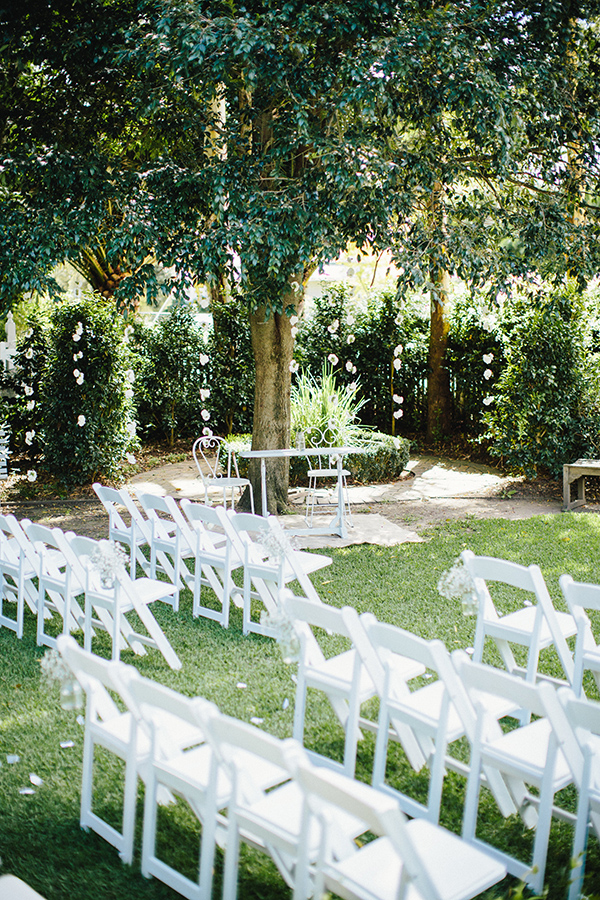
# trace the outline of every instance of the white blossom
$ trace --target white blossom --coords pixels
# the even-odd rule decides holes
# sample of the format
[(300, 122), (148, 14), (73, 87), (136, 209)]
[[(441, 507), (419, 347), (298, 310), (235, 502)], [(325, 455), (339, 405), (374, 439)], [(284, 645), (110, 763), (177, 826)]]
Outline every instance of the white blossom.
[(77, 379), (81, 373), (80, 374), (80, 370), (76, 368), (76, 369), (73, 370), (73, 376)]
[(292, 326), (290, 330), (291, 334), (291, 336), (295, 338), (298, 332), (298, 330), (297, 326)]
[(489, 406), (494, 401), (494, 397), (492, 396), (488, 396), (483, 399), (483, 403), (485, 406)]
[(24, 392), (25, 396), (32, 396), (34, 392), (34, 390), (32, 386), (28, 385), (23, 385)]
[(484, 363), (489, 366), (492, 362), (495, 356), (491, 353), (487, 354), (484, 354), (482, 358), (483, 358)]
[(210, 397), (211, 393), (210, 389), (208, 388), (201, 388), (199, 392), (202, 402), (204, 402)]
[(345, 365), (345, 367), (348, 372), (352, 372), (353, 366), (353, 365), (352, 361), (348, 360)]
[(299, 364), (296, 360), (292, 359), (289, 364), (289, 370), (292, 374), (293, 373), (297, 372), (299, 368)]
[(209, 360), (209, 357), (205, 354), (200, 354), (199, 359), (201, 365), (203, 366), (207, 364)]
[(397, 371), (401, 368), (402, 364), (401, 360), (399, 358), (395, 358), (393, 361), (393, 366), (396, 371)]
[(27, 477), (28, 481), (33, 482), (35, 482), (37, 478), (37, 472), (33, 469), (29, 469), (27, 473)]
[(136, 426), (134, 422), (128, 422), (126, 428), (127, 432), (132, 436), (135, 436), (136, 432)]
[(134, 371), (130, 367), (125, 374), (125, 380), (131, 384), (135, 383), (135, 375)]
[(134, 455), (131, 453), (126, 453), (125, 457), (127, 462), (132, 465), (136, 464), (136, 459)]
[(493, 373), (491, 369), (486, 369), (483, 374), (484, 379), (489, 380), (493, 375)]
[(77, 420), (77, 424), (79, 427), (83, 427), (86, 423), (86, 419), (85, 415), (81, 414), (80, 413)]
[(393, 397), (393, 401), (398, 404), (402, 404), (404, 400), (404, 398), (398, 394), (394, 394)]
[(25, 443), (29, 446), (31, 446), (33, 442), (36, 432), (33, 428), (32, 430), (27, 431), (25, 437)]
[(128, 399), (132, 399), (134, 395), (134, 393), (133, 389), (129, 388), (127, 388), (124, 393), (125, 398)]
[(334, 353), (330, 353), (327, 358), (330, 363), (334, 366), (336, 366), (337, 365), (339, 361), (338, 357)]
[(203, 409), (201, 412), (201, 416), (204, 421), (209, 421), (210, 417), (210, 413), (207, 409)]
[(32, 337), (33, 337), (33, 333), (34, 333), (32, 328), (28, 328), (25, 332), (25, 338), (28, 339)]
[(36, 402), (35, 404), (35, 400), (30, 400), (26, 403), (26, 407), (27, 411), (31, 411), (35, 408)]
[(76, 380), (76, 383), (79, 385), (83, 384), (84, 380), (84, 374), (82, 373), (81, 372)]
[(335, 319), (328, 327), (328, 332), (332, 334), (336, 333), (339, 327), (339, 319)]
[(394, 411), (393, 416), (396, 419), (398, 419), (402, 417), (403, 415), (403, 410), (401, 409), (397, 409), (399, 410)]
[(25, 355), (26, 359), (31, 360), (34, 355), (34, 351), (31, 347), (26, 350)]
[(399, 344), (394, 349), (394, 356), (397, 357), (401, 355), (403, 351), (403, 345)]
[(212, 437), (213, 433), (212, 429), (207, 426), (203, 428), (202, 432), (203, 436), (210, 437)]
[(352, 344), (355, 340), (355, 335), (353, 334), (349, 334), (346, 339), (347, 344)]
[(299, 321), (299, 317), (296, 315), (292, 315), (290, 318), (290, 323), (292, 327), (297, 325)]
[(355, 317), (351, 314), (349, 313), (346, 318), (346, 323), (348, 326), (352, 326), (355, 322)]

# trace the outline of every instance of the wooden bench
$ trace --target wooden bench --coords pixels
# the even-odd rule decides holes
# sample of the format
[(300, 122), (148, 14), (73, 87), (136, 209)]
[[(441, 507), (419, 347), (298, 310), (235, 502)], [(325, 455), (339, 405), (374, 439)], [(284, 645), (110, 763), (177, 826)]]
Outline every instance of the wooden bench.
[[(573, 463), (563, 465), (563, 512), (576, 508), (585, 504), (585, 476), (600, 476), (600, 460), (578, 459)], [(577, 495), (576, 499), (571, 500), (571, 485), (575, 483), (577, 490)]]

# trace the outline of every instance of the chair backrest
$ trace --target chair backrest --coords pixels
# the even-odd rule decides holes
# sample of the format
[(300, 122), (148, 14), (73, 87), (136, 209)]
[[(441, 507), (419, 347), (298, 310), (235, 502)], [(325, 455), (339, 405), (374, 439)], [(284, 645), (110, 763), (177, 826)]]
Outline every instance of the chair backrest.
[(57, 639), (57, 649), (88, 696), (88, 709), (104, 721), (121, 715), (121, 711), (113, 699), (110, 692), (116, 693), (127, 703), (129, 697), (126, 685), (126, 673), (129, 668), (122, 662), (108, 661), (82, 649), (71, 636), (62, 634)]
[[(147, 517), (142, 513), (129, 492), (124, 488), (117, 490), (94, 483), (93, 488), (110, 515), (115, 514), (115, 521), (120, 521), (121, 525), (125, 532), (133, 531), (147, 542), (151, 539)], [(131, 529), (126, 526), (118, 510), (118, 506), (125, 508), (131, 519)]]
[(321, 628), (331, 634), (336, 634), (351, 640), (351, 636), (343, 610), (320, 602), (316, 603), (312, 600), (295, 596), (289, 591), (281, 591), (280, 599), (281, 607), (291, 621), (302, 645), (306, 663), (310, 665), (317, 665), (323, 662), (325, 656), (312, 631), (314, 627)]
[[(545, 708), (538, 689), (538, 685), (524, 680), (519, 677), (487, 665), (473, 661), (463, 650), (456, 650), (451, 654), (452, 662), (458, 673), (475, 708), (485, 714), (487, 709), (486, 694), (503, 698), (513, 703), (516, 708), (521, 708), (529, 711), (535, 716), (545, 716)], [(493, 733), (498, 734), (497, 729), (493, 726)]]
[[(362, 821), (365, 825), (364, 831), (370, 831), (379, 837), (387, 837), (401, 860), (404, 871), (404, 881), (414, 882), (423, 900), (438, 900), (438, 895), (427, 871), (421, 861), (421, 855), (416, 851), (407, 828), (407, 820), (399, 807), (397, 799), (329, 768), (300, 764), (296, 771), (296, 777), (301, 786), (307, 793), (314, 813), (320, 816), (327, 807), (336, 807)], [(330, 811), (326, 818), (325, 827), (335, 830), (335, 820)], [(354, 852), (361, 852), (356, 847)]]
[(19, 522), (13, 514), (0, 515), (0, 555), (9, 561), (15, 563), (20, 559), (26, 559), (36, 571), (39, 564), (39, 557), (25, 530), (32, 523), (27, 518)]
[(122, 491), (96, 483), (92, 485), (94, 490), (109, 516), (109, 526), (111, 531), (115, 531), (123, 534), (130, 531), (124, 520), (121, 514), (121, 509), (127, 509), (127, 506), (122, 495)]
[[(228, 452), (228, 461), (227, 468), (224, 472), (220, 462), (221, 449), (225, 439), (214, 435), (200, 437), (196, 439), (192, 448), (192, 453), (199, 473), (204, 483), (208, 479), (231, 476), (232, 454)], [(237, 465), (235, 471), (237, 476)]]
[(136, 490), (136, 496), (153, 526), (156, 536), (161, 537), (173, 532), (173, 527), (177, 528), (184, 541), (191, 547), (190, 543), (193, 539), (189, 524), (174, 498), (166, 495), (160, 496)]
[(180, 502), (181, 509), (188, 521), (196, 531), (200, 531), (208, 546), (214, 546), (215, 542), (222, 543), (226, 536), (225, 534), (222, 517), (223, 507), (213, 507), (192, 501), (187, 498), (183, 498)]

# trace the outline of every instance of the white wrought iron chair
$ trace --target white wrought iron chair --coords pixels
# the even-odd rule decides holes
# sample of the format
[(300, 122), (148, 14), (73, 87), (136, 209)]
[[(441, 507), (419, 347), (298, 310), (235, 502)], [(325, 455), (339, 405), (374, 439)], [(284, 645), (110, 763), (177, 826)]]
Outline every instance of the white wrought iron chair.
[(323, 454), (307, 455), (308, 469), (307, 473), (308, 481), (306, 500), (305, 518), (308, 525), (312, 526), (313, 522), (315, 502), (319, 508), (318, 502), (319, 492), (324, 490), (318, 486), (323, 481), (335, 481), (334, 496), (331, 496), (331, 491), (327, 489), (326, 506), (344, 506), (345, 518), (348, 524), (352, 526), (352, 517), (346, 478), (350, 475), (349, 469), (338, 467), (338, 458), (326, 451), (333, 446), (328, 440), (329, 430), (315, 433), (315, 429), (311, 433), (311, 447), (316, 449), (323, 448)]
[[(231, 491), (230, 509), (234, 510), (235, 496), (235, 490), (241, 491), (248, 489), (250, 498), (251, 510), (254, 514), (254, 501), (252, 485), (249, 479), (240, 477), (235, 453), (225, 440), (217, 436), (211, 435), (197, 438), (192, 446), (192, 453), (204, 488), (205, 504), (210, 505), (209, 491), (215, 488), (222, 493), (223, 499), (222, 505), (227, 509), (227, 493)], [(222, 447), (227, 444), (227, 466), (224, 472), (221, 462)]]
[[(470, 843), (483, 848), (505, 864), (511, 874), (525, 881), (534, 893), (542, 893), (551, 824), (553, 813), (573, 822), (575, 816), (554, 805), (555, 794), (574, 780), (556, 735), (546, 715), (539, 685), (492, 667), (473, 662), (464, 651), (458, 650), (452, 654), (452, 660), (479, 716), (472, 750), (462, 829), (463, 838)], [(514, 784), (532, 785), (538, 793), (527, 792), (515, 797), (516, 805), (525, 824), (536, 829), (531, 862), (525, 862), (486, 842), (476, 834), (482, 770), (484, 766), (498, 771), (513, 791)], [(513, 703), (519, 708), (539, 717), (504, 733), (500, 730), (496, 721), (487, 711), (490, 694)]]
[(581, 696), (583, 692), (583, 677), (585, 671), (590, 671), (595, 681), (597, 690), (600, 691), (600, 644), (594, 635), (588, 611), (596, 612), (600, 611), (600, 585), (580, 582), (575, 582), (570, 575), (562, 575), (559, 581), (560, 586), (568, 606), (575, 621), (577, 629), (577, 635), (573, 662), (574, 670), (571, 684), (576, 695)]
[[(308, 796), (310, 813), (321, 822), (321, 850), (315, 869), (314, 898), (321, 897), (328, 891), (347, 900), (390, 900), (403, 897), (413, 897), (422, 900), (469, 900), (503, 879), (507, 868), (485, 852), (468, 844), (455, 834), (422, 818), (407, 820), (400, 808), (396, 799), (337, 772), (320, 767), (299, 765), (295, 775)], [(357, 816), (364, 824), (365, 839), (349, 842), (337, 827), (341, 814)], [(306, 870), (309, 859), (301, 857), (300, 867)]]
[[(217, 621), (224, 627), (228, 628), (230, 604), (231, 599), (242, 605), (242, 593), (233, 580), (233, 572), (243, 566), (243, 560), (239, 558), (234, 545), (227, 537), (223, 527), (222, 510), (193, 502), (184, 498), (181, 502), (181, 508), (190, 525), (194, 550), (195, 566), (193, 585), (193, 616), (202, 616)], [(208, 606), (202, 599), (202, 587), (208, 587), (214, 594), (220, 607)]]
[[(536, 565), (524, 566), (501, 559), (485, 556), (476, 556), (469, 550), (463, 550), (461, 557), (473, 581), (478, 600), (478, 610), (473, 658), (474, 662), (482, 662), (486, 637), (493, 640), (507, 670), (532, 682), (539, 678), (549, 678), (538, 670), (540, 651), (553, 646), (565, 674), (566, 683), (572, 683), (574, 669), (572, 655), (566, 640), (578, 631), (572, 614), (555, 610), (540, 568)], [(501, 615), (497, 610), (487, 583), (499, 583), (526, 593), (525, 605)], [(526, 665), (519, 666), (510, 644), (523, 646), (527, 653)], [(514, 596), (508, 602), (515, 607)]]
[[(149, 608), (149, 604), (171, 598), (176, 588), (169, 583), (143, 576), (134, 580), (129, 578), (124, 568), (115, 567), (111, 574), (112, 584), (103, 585), (102, 575), (94, 563), (94, 555), (101, 547), (100, 542), (70, 533), (65, 535), (58, 529), (54, 529), (56, 544), (61, 548), (72, 572), (82, 586), (84, 596), (85, 610), (83, 625), (85, 649), (91, 651), (92, 646), (93, 626), (101, 625), (111, 635), (113, 660), (119, 660), (122, 646), (128, 644), (137, 655), (145, 655), (147, 645), (158, 650), (172, 669), (181, 669), (181, 663), (163, 631)], [(145, 629), (145, 634), (135, 628), (127, 617), (131, 612), (135, 614)], [(98, 618), (93, 617), (93, 610)]]
[[(142, 548), (150, 545), (150, 530), (147, 517), (142, 514), (129, 493), (125, 488), (117, 489), (94, 483), (93, 488), (109, 516), (109, 539), (124, 544), (129, 548), (130, 558), (129, 564), (131, 577), (136, 578), (136, 566), (139, 564), (144, 572), (148, 575), (150, 564), (142, 552)], [(129, 524), (128, 526), (123, 517), (123, 512), (127, 513)]]

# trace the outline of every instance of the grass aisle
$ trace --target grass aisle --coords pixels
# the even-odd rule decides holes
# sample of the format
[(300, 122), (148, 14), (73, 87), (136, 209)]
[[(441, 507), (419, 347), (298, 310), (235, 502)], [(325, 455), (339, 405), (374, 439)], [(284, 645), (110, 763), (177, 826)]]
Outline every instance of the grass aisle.
[[(40, 677), (39, 661), (45, 651), (35, 645), (35, 622), (29, 613), (22, 642), (6, 629), (0, 631), (0, 873), (11, 872), (25, 879), (49, 900), (166, 900), (179, 896), (155, 880), (146, 881), (138, 870), (143, 792), (140, 788), (135, 860), (132, 867), (123, 866), (113, 848), (92, 833), (82, 833), (78, 823), (83, 730), (74, 713), (60, 709), (57, 688), (48, 689)], [(463, 548), (528, 564), (539, 563), (556, 605), (565, 608), (558, 587), (558, 576), (567, 571), (577, 580), (600, 582), (600, 520), (596, 515), (566, 514), (519, 521), (468, 519), (429, 531), (425, 543), (386, 547), (366, 545), (333, 551), (334, 564), (313, 577), (323, 600), (337, 606), (350, 605), (428, 638), (440, 638), (450, 650), (473, 645), (475, 619), (462, 617), (458, 604), (440, 597), (435, 585)], [(294, 700), (293, 668), (283, 664), (276, 642), (256, 636), (242, 637), (240, 610), (234, 610), (229, 630), (191, 615), (191, 594), (185, 592), (179, 615), (163, 605), (155, 613), (184, 666), (173, 673), (158, 653), (151, 651), (143, 659), (124, 654), (143, 674), (190, 695), (200, 694), (216, 702), (223, 711), (246, 721), (257, 719), (265, 730), (283, 737), (291, 735)], [(239, 895), (244, 900), (279, 900), (290, 895), (273, 865), (263, 856), (243, 848)], [(180, 803), (161, 811), (169, 852), (193, 876), (198, 844), (198, 822)], [(305, 738), (309, 746), (342, 759), (342, 729), (336, 728), (328, 704), (317, 694), (310, 698), (310, 721)], [(569, 825), (553, 822), (546, 880), (549, 900), (564, 898), (572, 833)], [(502, 821), (492, 801), (486, 800), (480, 817), (495, 841), (502, 840), (512, 853), (522, 845), (524, 854), (531, 839), (516, 820)], [(107, 755), (98, 768), (97, 796), (105, 815), (119, 820), (121, 766)], [(451, 773), (446, 780), (442, 809), (442, 824), (459, 832), (465, 782)], [(400, 752), (394, 753), (391, 780), (415, 794), (426, 789), (425, 780), (408, 769)], [(593, 835), (586, 870), (587, 893), (600, 883), (600, 851)], [(357, 777), (369, 781), (374, 742), (368, 737), (359, 746)], [(95, 640), (94, 651), (109, 657), (109, 642), (101, 637)], [(214, 897), (220, 896), (222, 858), (218, 853)], [(493, 895), (507, 897), (516, 884), (509, 878)], [(322, 636), (331, 651), (343, 649), (336, 636)], [(545, 671), (556, 671), (556, 660), (547, 655), (542, 662)], [(42, 780), (42, 785), (31, 784), (31, 774)]]

